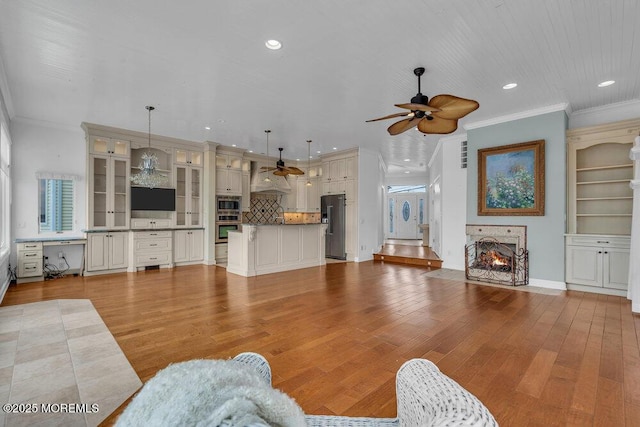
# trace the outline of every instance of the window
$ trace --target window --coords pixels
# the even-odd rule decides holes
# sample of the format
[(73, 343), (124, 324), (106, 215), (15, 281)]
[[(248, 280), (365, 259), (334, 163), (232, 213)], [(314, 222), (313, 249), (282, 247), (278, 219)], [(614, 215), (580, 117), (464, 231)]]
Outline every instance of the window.
[(4, 124), (0, 123), (0, 255), (9, 251), (10, 241), (10, 207), (11, 201), (10, 168), (10, 163), (11, 145), (7, 130), (5, 129)]
[(74, 185), (75, 177), (50, 174), (37, 174), (39, 186), (39, 233), (61, 233), (73, 230), (74, 222), (74, 214), (73, 210), (74, 200)]
[(387, 193), (391, 194), (392, 193), (397, 193), (418, 192), (426, 192), (426, 185), (389, 185), (387, 188)]

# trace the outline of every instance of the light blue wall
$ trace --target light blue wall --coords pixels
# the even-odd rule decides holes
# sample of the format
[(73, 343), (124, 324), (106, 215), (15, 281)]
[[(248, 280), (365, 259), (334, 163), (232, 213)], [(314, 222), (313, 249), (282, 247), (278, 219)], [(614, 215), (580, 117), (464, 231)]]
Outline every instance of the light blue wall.
[[(530, 278), (561, 282), (564, 282), (564, 245), (566, 198), (566, 159), (565, 136), (568, 120), (564, 111), (559, 111), (489, 126), (468, 131), (467, 219), (468, 224), (527, 225), (527, 243), (530, 260)], [(477, 216), (478, 167), (477, 149), (531, 141), (545, 139), (545, 216)]]

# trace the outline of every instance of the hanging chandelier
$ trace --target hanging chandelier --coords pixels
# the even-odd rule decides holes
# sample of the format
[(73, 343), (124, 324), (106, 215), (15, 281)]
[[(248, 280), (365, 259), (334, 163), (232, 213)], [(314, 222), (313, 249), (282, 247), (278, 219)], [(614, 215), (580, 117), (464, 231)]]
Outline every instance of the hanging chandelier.
[(310, 151), (310, 146), (312, 141), (311, 140), (307, 140), (308, 146), (308, 162), (307, 175), (307, 179), (306, 186), (312, 186), (312, 184), (310, 180), (310, 158), (311, 160)]
[(131, 182), (135, 185), (151, 188), (155, 188), (165, 186), (168, 182), (168, 177), (157, 171), (158, 159), (157, 155), (151, 152), (151, 112), (156, 108), (152, 106), (146, 106), (148, 113), (148, 152), (143, 153), (138, 166), (139, 172), (131, 176)]

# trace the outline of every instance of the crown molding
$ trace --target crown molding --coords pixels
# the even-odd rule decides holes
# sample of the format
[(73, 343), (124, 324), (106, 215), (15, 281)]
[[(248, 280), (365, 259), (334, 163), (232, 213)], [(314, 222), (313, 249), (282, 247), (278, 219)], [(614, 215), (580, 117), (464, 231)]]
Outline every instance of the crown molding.
[(83, 132), (81, 126), (72, 126), (48, 121), (29, 118), (23, 117), (18, 116), (11, 119), (11, 122), (15, 124), (16, 123), (22, 124), (30, 126), (35, 126), (72, 132)]
[(570, 108), (568, 103), (562, 103), (511, 114), (498, 117), (482, 121), (470, 123), (463, 126), (465, 130), (475, 129), (489, 126), (513, 121), (516, 120), (527, 118), (558, 111), (564, 111), (570, 114)]

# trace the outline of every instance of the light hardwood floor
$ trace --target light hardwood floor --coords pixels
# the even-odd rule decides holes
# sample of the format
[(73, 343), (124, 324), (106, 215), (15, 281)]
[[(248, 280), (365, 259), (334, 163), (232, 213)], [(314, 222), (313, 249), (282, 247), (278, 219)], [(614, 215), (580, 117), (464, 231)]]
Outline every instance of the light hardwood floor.
[(170, 363), (196, 358), (227, 358), (245, 350), (262, 353), (272, 363), (274, 386), (293, 396), (307, 413), (364, 416), (394, 416), (396, 411), (394, 374), (403, 362), (416, 356), (433, 360), (443, 371), (481, 399), (503, 426), (640, 426), (640, 316), (632, 314), (627, 299), (577, 292), (547, 295), (426, 277), (422, 267), (367, 262), (330, 264), (326, 266), (251, 278), (229, 275), (220, 267), (193, 266), (157, 271), (78, 278), (73, 277), (10, 287), (2, 306), (60, 298), (90, 298), (143, 382)]

